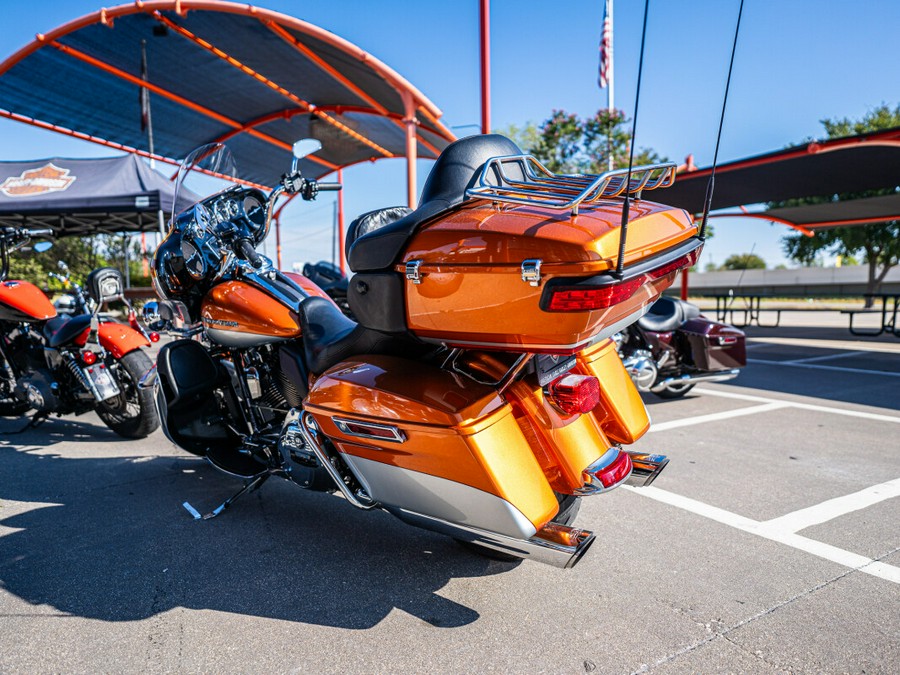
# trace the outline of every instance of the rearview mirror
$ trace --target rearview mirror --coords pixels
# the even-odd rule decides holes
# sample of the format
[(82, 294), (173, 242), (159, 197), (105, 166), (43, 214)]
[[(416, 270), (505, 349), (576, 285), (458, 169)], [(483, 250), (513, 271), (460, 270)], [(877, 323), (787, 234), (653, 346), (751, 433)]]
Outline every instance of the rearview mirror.
[(40, 241), (42, 242), (37, 242), (32, 245), (32, 249), (39, 253), (47, 252), (46, 251), (53, 247), (53, 243), (49, 241)]
[(293, 156), (298, 160), (303, 158), (318, 151), (322, 148), (321, 142), (315, 139), (307, 138), (295, 142), (293, 146)]

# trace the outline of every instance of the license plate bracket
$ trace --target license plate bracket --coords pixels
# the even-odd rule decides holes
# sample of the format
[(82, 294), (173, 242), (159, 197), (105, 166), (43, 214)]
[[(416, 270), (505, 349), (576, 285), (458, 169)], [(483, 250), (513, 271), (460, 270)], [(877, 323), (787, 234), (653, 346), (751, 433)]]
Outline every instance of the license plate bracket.
[(576, 363), (576, 358), (574, 355), (568, 356), (560, 356), (544, 354), (539, 354), (535, 360), (535, 369), (539, 386), (543, 387), (562, 376), (573, 368)]

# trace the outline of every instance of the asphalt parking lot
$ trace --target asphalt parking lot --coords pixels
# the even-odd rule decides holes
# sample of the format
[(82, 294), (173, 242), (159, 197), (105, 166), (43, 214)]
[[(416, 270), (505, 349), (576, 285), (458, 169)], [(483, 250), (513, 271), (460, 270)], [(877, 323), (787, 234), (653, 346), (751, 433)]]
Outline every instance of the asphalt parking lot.
[(213, 521), (193, 521), (181, 503), (208, 510), (237, 488), (235, 482), (169, 444), (160, 431), (140, 442), (121, 442), (92, 415), (57, 420), (20, 434), (21, 421), (0, 420), (0, 653), (0, 672), (508, 672), (527, 673), (900, 672), (900, 338), (860, 338), (826, 324), (748, 330), (751, 362), (736, 381), (699, 387), (680, 401), (646, 398), (655, 425), (636, 447), (670, 455), (669, 467), (651, 488), (625, 488), (585, 501), (576, 524), (596, 532), (599, 540), (577, 568), (561, 570), (531, 562), (501, 563), (475, 557), (447, 538), (404, 525), (383, 513), (361, 513), (334, 496), (308, 493), (274, 480)]

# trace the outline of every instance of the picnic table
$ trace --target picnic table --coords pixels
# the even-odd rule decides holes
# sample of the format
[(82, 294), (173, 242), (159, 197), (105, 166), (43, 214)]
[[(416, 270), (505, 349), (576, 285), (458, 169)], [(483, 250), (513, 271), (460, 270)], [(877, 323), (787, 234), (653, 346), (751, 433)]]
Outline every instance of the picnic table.
[[(849, 315), (849, 329), (851, 334), (859, 336), (877, 336), (887, 332), (900, 338), (900, 327), (897, 323), (898, 308), (900, 308), (900, 293), (880, 293), (876, 294), (863, 294), (866, 299), (872, 298), (874, 305), (880, 299), (882, 308), (854, 309), (842, 310), (841, 313)], [(861, 314), (880, 314), (880, 327), (854, 327), (854, 318)]]

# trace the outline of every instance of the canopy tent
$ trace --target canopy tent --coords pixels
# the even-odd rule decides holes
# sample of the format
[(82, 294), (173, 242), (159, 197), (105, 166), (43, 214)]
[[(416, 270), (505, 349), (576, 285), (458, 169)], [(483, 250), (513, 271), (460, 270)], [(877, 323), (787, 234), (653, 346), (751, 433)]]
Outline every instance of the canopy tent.
[[(174, 183), (149, 167), (134, 154), (100, 159), (78, 159), (56, 158), (28, 161), (0, 162), (0, 225), (33, 228), (52, 228), (57, 236), (89, 235), (99, 233), (112, 233), (157, 231), (160, 225), (160, 210), (167, 219), (172, 210), (174, 197)], [(196, 198), (192, 195), (183, 195), (179, 197), (178, 211), (189, 207)]]
[[(250, 5), (214, 0), (147, 0), (100, 10), (41, 35), (0, 64), (0, 115), (173, 164), (200, 144), (228, 140), (243, 179), (271, 186), (291, 163), (291, 143), (302, 137), (318, 138), (324, 150), (301, 161), (301, 171), (315, 179), (351, 164), (389, 157), (407, 157), (409, 202), (415, 202), (415, 158), (434, 158), (455, 136), (439, 120), (441, 111), (405, 79), (376, 58), (334, 34), (292, 17)], [(152, 106), (152, 142), (144, 129), (148, 111), (141, 91), (147, 92)]]
[[(716, 168), (712, 210), (759, 203), (885, 189), (897, 189), (900, 184), (900, 127), (888, 130), (824, 141), (815, 141), (721, 165)], [(900, 193), (864, 199), (837, 201), (814, 205), (780, 208), (762, 212), (726, 213), (716, 214), (724, 217), (747, 216), (783, 223), (808, 232), (815, 229), (900, 219)], [(679, 174), (674, 185), (665, 191), (665, 202), (696, 213), (702, 212), (711, 167)]]

